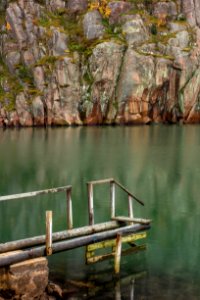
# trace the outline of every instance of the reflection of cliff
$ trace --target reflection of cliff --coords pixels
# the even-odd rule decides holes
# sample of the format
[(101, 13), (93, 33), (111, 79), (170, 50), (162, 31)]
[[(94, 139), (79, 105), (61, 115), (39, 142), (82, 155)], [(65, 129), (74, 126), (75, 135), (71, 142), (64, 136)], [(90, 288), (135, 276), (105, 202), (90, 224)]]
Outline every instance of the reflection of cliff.
[[(1, 147), (0, 158), (1, 195), (42, 189), (50, 187), (72, 184), (73, 188), (73, 197), (75, 204), (81, 200), (84, 206), (86, 191), (85, 183), (90, 180), (113, 177), (125, 185), (148, 205), (144, 207), (136, 206), (137, 216), (150, 217), (159, 211), (157, 217), (161, 223), (168, 224), (167, 215), (175, 216), (169, 211), (173, 208), (174, 212), (181, 215), (188, 212), (195, 213), (198, 196), (198, 185), (200, 174), (198, 164), (199, 140), (198, 127), (154, 127), (134, 127), (84, 128), (53, 129), (45, 131), (33, 129), (8, 131), (0, 132)], [(96, 196), (100, 206), (98, 210), (102, 213), (108, 207), (109, 189), (98, 190)], [(75, 220), (83, 226), (87, 221), (87, 215), (81, 220)], [(127, 206), (121, 201), (119, 209)], [(127, 197), (122, 196), (125, 202)], [(86, 205), (82, 210), (86, 211)]]
[[(171, 282), (167, 282), (168, 288), (174, 294), (172, 282), (176, 282), (177, 278), (184, 279), (187, 272), (188, 277), (195, 275), (198, 279), (200, 274), (194, 265), (198, 265), (199, 255), (198, 247), (200, 242), (198, 222), (200, 213), (199, 200), (199, 192), (200, 170), (198, 162), (199, 144), (198, 128), (194, 127), (187, 128), (175, 127), (168, 127), (160, 128), (158, 127), (148, 128), (148, 137), (146, 140), (146, 152), (141, 150), (135, 159), (141, 167), (137, 166), (137, 171), (131, 179), (135, 186), (135, 190), (146, 203), (145, 212), (153, 221), (150, 236), (147, 260), (152, 273), (156, 276), (167, 276), (172, 275)], [(126, 177), (127, 186), (131, 185)], [(157, 284), (160, 280), (156, 277)], [(142, 214), (142, 207), (139, 212)], [(160, 289), (166, 289), (161, 286)], [(189, 283), (185, 283), (189, 287)]]
[(119, 1), (107, 0), (103, 2), (103, 8), (96, 5), (98, 0), (47, 0), (18, 0), (14, 1), (4, 0), (0, 3), (0, 110), (0, 126), (24, 126), (100, 124), (144, 124), (152, 122), (161, 123), (175, 123), (179, 122), (190, 123), (200, 123), (200, 74), (199, 70), (200, 38), (200, 6), (198, 0), (154, 1)]

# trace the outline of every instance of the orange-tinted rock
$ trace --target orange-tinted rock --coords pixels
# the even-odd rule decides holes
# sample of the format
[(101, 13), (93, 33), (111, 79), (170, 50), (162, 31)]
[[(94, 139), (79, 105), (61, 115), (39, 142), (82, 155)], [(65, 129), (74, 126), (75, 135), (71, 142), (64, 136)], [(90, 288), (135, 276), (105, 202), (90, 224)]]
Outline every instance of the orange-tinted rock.
[(110, 13), (109, 20), (110, 24), (117, 24), (121, 22), (121, 18), (122, 14), (126, 13), (127, 12), (131, 9), (132, 6), (131, 3), (123, 1), (113, 1), (108, 4), (109, 10), (110, 8)]
[(88, 5), (88, 0), (68, 0), (67, 3), (67, 7), (70, 13), (81, 13), (85, 11), (87, 9)]
[(175, 19), (177, 15), (177, 8), (176, 3), (172, 2), (174, 1), (170, 1), (168, 2), (159, 2), (155, 4), (154, 3), (153, 15), (157, 17), (160, 21), (166, 22), (165, 19)]
[(191, 26), (199, 25), (200, 27), (200, 4), (198, 0), (182, 0), (182, 10), (186, 16), (186, 17), (188, 21)]
[(27, 300), (38, 298), (43, 294), (47, 286), (48, 282), (48, 269), (47, 262), (46, 258), (40, 258), (36, 259), (29, 260), (21, 263), (14, 264), (7, 268), (0, 268), (0, 287), (1, 285), (0, 293), (0, 297), (9, 293), (13, 295), (17, 300), (19, 296), (21, 300), (22, 299)]
[(31, 106), (27, 101), (24, 94), (22, 93), (21, 93), (17, 96), (16, 103), (16, 110), (19, 120), (19, 125), (22, 126), (28, 127), (33, 125), (33, 118), (31, 112)]

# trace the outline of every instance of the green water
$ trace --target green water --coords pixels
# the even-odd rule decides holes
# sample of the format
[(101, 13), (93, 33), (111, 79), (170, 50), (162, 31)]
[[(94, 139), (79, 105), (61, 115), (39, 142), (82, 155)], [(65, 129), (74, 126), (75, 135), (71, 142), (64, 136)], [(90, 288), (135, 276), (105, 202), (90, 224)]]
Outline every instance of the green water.
[[(139, 198), (145, 202), (145, 207), (135, 206), (135, 216), (153, 219), (147, 242), (148, 249), (144, 252), (123, 258), (121, 270), (121, 281), (115, 284), (112, 275), (112, 262), (99, 263), (91, 267), (84, 265), (84, 250), (80, 249), (56, 255), (49, 259), (51, 277), (65, 284), (69, 279), (86, 281), (91, 281), (99, 286), (99, 291), (93, 293), (90, 299), (133, 299), (133, 293), (136, 299), (200, 299), (200, 290), (199, 286), (200, 274), (199, 264), (200, 260), (200, 201), (199, 197), (200, 177), (200, 126), (152, 126), (147, 127), (114, 127), (70, 128), (40, 129), (0, 130), (0, 194), (4, 195), (72, 184), (73, 188), (73, 195), (74, 223), (75, 227), (88, 224), (86, 192), (85, 181), (113, 177), (123, 184)], [(18, 239), (37, 234), (43, 234), (45, 230), (45, 210), (53, 210), (54, 231), (65, 229), (66, 224), (65, 197), (62, 193), (48, 197), (42, 197), (0, 203), (0, 242)], [(106, 186), (95, 189), (95, 221), (99, 222), (108, 220), (109, 214), (109, 190)], [(126, 214), (127, 204), (125, 195), (117, 191), (117, 207), (119, 214)], [(134, 287), (130, 285), (130, 276), (137, 276)], [(91, 291), (86, 290), (80, 298), (86, 299)]]

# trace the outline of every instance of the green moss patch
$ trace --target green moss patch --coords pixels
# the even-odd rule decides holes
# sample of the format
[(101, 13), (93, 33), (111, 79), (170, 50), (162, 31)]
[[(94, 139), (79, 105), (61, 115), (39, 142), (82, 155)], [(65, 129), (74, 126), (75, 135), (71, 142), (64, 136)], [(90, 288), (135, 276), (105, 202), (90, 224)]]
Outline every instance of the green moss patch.
[(10, 111), (14, 110), (15, 106), (15, 101), (16, 97), (23, 89), (23, 88), (18, 79), (18, 78), (10, 73), (7, 67), (4, 63), (1, 57), (0, 59), (0, 103), (2, 104), (6, 111)]

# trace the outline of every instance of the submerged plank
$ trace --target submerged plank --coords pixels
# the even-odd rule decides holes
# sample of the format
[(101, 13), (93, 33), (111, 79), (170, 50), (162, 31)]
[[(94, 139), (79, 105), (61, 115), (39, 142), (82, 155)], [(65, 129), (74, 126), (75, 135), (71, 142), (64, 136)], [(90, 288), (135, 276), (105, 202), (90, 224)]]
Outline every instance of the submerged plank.
[[(115, 252), (111, 252), (106, 254), (101, 255), (97, 255), (92, 257), (87, 257), (86, 262), (87, 264), (91, 264), (103, 261), (109, 259), (114, 258), (115, 254)], [(123, 250), (122, 251), (121, 255), (123, 256), (128, 255), (132, 253), (136, 253), (140, 251), (146, 250), (146, 245), (144, 244), (142, 245), (140, 245)]]
[[(112, 247), (116, 245), (116, 240), (114, 239), (110, 240), (108, 240), (97, 243), (96, 243), (89, 245), (88, 244), (87, 250), (89, 251), (93, 251), (99, 249), (108, 247)], [(144, 233), (138, 233), (122, 237), (122, 243), (130, 243), (139, 239), (147, 238), (145, 237), (147, 236), (146, 232), (142, 232)]]

